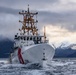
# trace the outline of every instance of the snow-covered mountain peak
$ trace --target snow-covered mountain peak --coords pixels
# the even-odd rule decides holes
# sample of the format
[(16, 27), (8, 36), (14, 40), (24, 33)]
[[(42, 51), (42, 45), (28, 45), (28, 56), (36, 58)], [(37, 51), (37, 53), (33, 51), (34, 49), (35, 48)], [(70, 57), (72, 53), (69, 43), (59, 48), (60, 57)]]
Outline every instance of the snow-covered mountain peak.
[(61, 43), (60, 43), (58, 47), (57, 48), (65, 49), (72, 48), (72, 49), (76, 49), (76, 43), (71, 43), (66, 41)]

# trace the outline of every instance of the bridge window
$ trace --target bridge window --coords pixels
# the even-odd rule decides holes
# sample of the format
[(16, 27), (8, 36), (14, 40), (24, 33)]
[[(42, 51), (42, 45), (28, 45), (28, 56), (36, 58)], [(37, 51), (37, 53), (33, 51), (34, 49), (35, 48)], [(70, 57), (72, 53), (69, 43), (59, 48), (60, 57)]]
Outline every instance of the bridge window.
[(26, 37), (24, 37), (24, 40), (26, 40)]
[(30, 37), (30, 40), (32, 40), (32, 37)]
[(39, 37), (37, 37), (37, 40), (39, 40)]
[(33, 40), (35, 40), (35, 37), (33, 37)]
[(20, 36), (18, 36), (18, 40), (20, 40)]
[(27, 40), (29, 40), (29, 37), (27, 37)]

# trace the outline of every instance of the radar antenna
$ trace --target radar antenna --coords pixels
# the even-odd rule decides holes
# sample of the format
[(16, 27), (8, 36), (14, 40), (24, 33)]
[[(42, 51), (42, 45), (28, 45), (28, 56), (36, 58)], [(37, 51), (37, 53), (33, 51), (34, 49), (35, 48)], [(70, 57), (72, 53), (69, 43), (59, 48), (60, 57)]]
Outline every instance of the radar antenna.
[(32, 35), (37, 35), (38, 34), (38, 30), (35, 24), (35, 23), (39, 22), (38, 21), (34, 19), (35, 14), (37, 17), (38, 12), (32, 13), (34, 12), (30, 12), (29, 8), (29, 4), (28, 7), (27, 11), (21, 10), (23, 11), (18, 13), (21, 15), (23, 15), (23, 21), (20, 20), (18, 21), (22, 23), (22, 28), (19, 30), (22, 30), (25, 35), (27, 33), (29, 35), (31, 31)]

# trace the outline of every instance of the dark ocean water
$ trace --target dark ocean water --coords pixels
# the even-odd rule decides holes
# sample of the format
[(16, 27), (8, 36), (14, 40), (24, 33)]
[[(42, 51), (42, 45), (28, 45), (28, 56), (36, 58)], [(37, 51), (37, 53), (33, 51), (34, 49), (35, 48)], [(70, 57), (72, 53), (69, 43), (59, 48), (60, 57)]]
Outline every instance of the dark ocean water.
[(46, 65), (46, 67), (38, 69), (26, 69), (24, 66), (24, 65), (17, 64), (19, 65), (15, 64), (11, 65), (11, 64), (2, 63), (2, 62), (7, 62), (5, 61), (0, 60), (1, 61), (3, 61), (1, 62), (0, 67), (0, 75), (76, 75), (76, 58), (56, 58), (58, 59), (53, 59), (53, 61), (50, 61), (50, 63)]

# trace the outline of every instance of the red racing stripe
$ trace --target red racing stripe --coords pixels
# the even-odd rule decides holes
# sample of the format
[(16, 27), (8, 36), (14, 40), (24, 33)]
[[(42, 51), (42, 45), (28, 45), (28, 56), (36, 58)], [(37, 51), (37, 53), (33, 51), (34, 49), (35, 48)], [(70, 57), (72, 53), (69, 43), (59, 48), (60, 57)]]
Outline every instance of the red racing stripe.
[(24, 62), (23, 58), (21, 54), (21, 48), (19, 48), (18, 51), (18, 58), (20, 63), (23, 64), (24, 64)]

